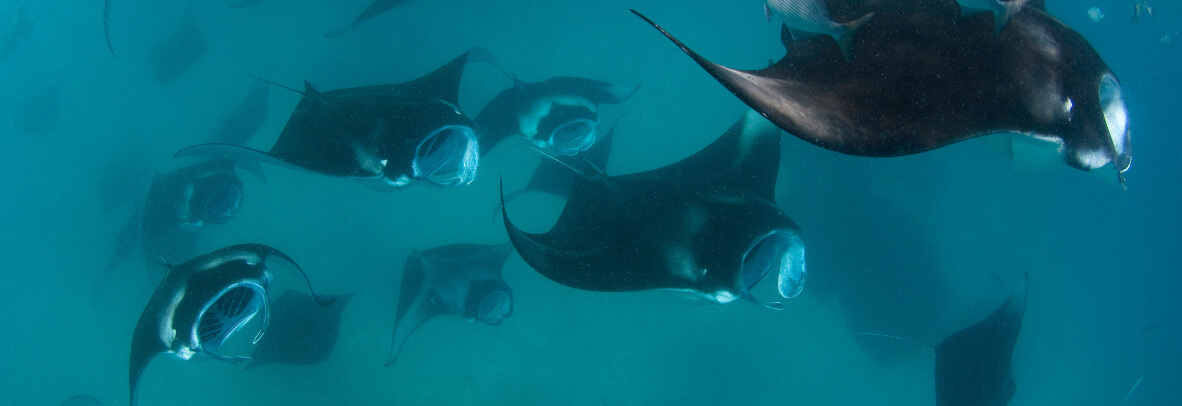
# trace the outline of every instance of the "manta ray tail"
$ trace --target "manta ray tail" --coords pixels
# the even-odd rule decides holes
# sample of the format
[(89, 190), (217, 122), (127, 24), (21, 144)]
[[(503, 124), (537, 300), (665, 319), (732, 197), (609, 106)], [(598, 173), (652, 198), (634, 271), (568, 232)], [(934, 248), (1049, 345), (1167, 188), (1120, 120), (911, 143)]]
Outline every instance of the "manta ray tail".
[(883, 337), (905, 341), (933, 348), (937, 347), (934, 345), (918, 341), (901, 337), (883, 334), (875, 333), (868, 333), (864, 332), (859, 334), (863, 335)]
[(1138, 379), (1126, 395), (1126, 396), (1123, 401), (1122, 400), (1121, 406), (1125, 406), (1125, 405), (1133, 394), (1141, 382), (1143, 378), (1143, 376)]
[[(291, 91), (309, 99), (319, 100), (320, 92), (309, 82), (305, 80), (304, 82), (305, 90), (301, 91), (257, 76), (251, 75), (246, 75), (249, 77), (274, 86)], [(268, 70), (268, 72), (273, 72), (273, 68)]]
[(854, 20), (843, 24), (844, 30), (841, 35), (835, 38), (840, 50), (847, 61), (851, 59), (854, 40), (858, 31), (876, 14), (872, 12)]
[(265, 176), (258, 167), (256, 163), (264, 163), (303, 172), (311, 172), (306, 169), (286, 162), (271, 155), (269, 153), (238, 145), (219, 143), (208, 143), (187, 147), (174, 154), (174, 158), (197, 156), (232, 160), (238, 162), (239, 167), (259, 177), (265, 181)]

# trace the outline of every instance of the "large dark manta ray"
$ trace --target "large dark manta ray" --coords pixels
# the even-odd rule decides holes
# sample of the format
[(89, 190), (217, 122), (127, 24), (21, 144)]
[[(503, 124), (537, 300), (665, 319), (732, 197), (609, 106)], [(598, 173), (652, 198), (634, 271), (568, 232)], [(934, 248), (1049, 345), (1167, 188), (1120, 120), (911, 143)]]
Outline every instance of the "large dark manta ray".
[(493, 55), (483, 48), (474, 48), (439, 68), (417, 79), (403, 83), (340, 89), (321, 93), (306, 82), (302, 97), (273, 147), (265, 152), (238, 145), (215, 143), (192, 146), (177, 152), (174, 156), (207, 156), (261, 162), (331, 176), (355, 179), (377, 190), (395, 190), (420, 181), (444, 187), (453, 187), (469, 183), (475, 178), (479, 149), (471, 122), (458, 108), (459, 84), (467, 64), (475, 62), (496, 63)]
[(628, 175), (610, 176), (591, 169), (574, 183), (566, 206), (552, 229), (544, 234), (529, 234), (514, 226), (501, 202), (504, 219), (511, 241), (523, 259), (541, 274), (558, 283), (583, 290), (614, 292), (665, 289), (694, 292), (707, 300), (723, 304), (742, 298), (778, 309), (779, 303), (762, 303), (753, 298), (750, 291), (765, 275), (774, 271), (778, 274), (778, 291), (787, 299), (799, 294), (805, 280), (804, 247), (798, 228), (775, 204), (773, 195), (780, 157), (780, 130), (754, 112), (749, 112), (716, 141), (689, 158), (663, 168)]
[(927, 151), (982, 135), (1009, 132), (1033, 136), (1058, 149), (1067, 165), (1086, 171), (1113, 164), (1121, 181), (1132, 160), (1127, 115), (1118, 81), (1106, 64), (1082, 36), (1046, 13), (1042, 1), (1032, 1), (996, 36), (991, 14), (962, 15), (954, 0), (831, 0), (827, 2), (834, 21), (847, 21), (874, 11), (874, 17), (855, 35), (852, 59), (845, 61), (832, 38), (821, 36), (794, 42), (785, 29), (781, 36), (788, 54), (767, 69), (745, 71), (719, 66), (694, 52), (648, 18), (632, 11), (665, 35), (733, 94), (785, 130), (813, 144), (845, 154), (876, 157), (900, 156)]
[(286, 289), (272, 305), (274, 312), (266, 335), (259, 340), (251, 354), (251, 360), (247, 365), (247, 369), (270, 363), (301, 365), (317, 364), (328, 360), (338, 340), (342, 312), (354, 295), (319, 295), (332, 301), (332, 306), (320, 306), (311, 295)]

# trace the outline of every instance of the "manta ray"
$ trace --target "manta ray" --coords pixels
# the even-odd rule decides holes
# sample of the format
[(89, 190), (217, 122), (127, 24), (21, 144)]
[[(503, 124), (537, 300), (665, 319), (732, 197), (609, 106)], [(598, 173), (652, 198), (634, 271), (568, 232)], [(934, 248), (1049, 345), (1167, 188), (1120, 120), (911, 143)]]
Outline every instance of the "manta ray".
[(251, 162), (260, 162), (328, 176), (353, 179), (377, 190), (386, 191), (403, 188), (415, 183), (425, 183), (447, 188), (468, 184), (475, 179), (479, 156), (479, 146), (471, 121), (458, 107), (459, 83), (467, 64), (473, 62), (496, 64), (492, 54), (482, 48), (474, 48), (432, 72), (412, 81), (387, 85), (378, 85), (321, 92), (306, 81), (302, 97), (273, 147), (266, 152), (238, 145), (214, 143), (191, 146), (178, 152), (173, 156), (207, 156)]
[(1128, 113), (1117, 77), (1082, 36), (1048, 14), (1041, 1), (1029, 1), (997, 34), (992, 14), (963, 14), (955, 0), (830, 0), (825, 2), (834, 21), (847, 21), (874, 13), (853, 38), (851, 57), (847, 62), (831, 36), (820, 36), (798, 41), (792, 39), (787, 26), (780, 35), (788, 53), (769, 67), (756, 70), (738, 70), (717, 64), (698, 54), (648, 18), (632, 10), (668, 38), (739, 99), (789, 133), (815, 145), (844, 154), (873, 157), (891, 157), (924, 152), (983, 135), (1015, 132), (1015, 147), (1048, 150), (1071, 167), (1087, 171), (1111, 166), (1121, 184), (1132, 160)]
[(509, 245), (452, 244), (412, 253), (405, 264), (390, 352), (385, 365), (390, 366), (395, 362), (407, 340), (414, 331), (430, 319), (446, 315), (458, 316), (472, 322), (478, 321), (495, 326), (511, 315), (513, 310), (512, 291), (501, 275), (501, 270), (513, 248)]
[(789, 299), (800, 293), (805, 281), (804, 245), (797, 225), (773, 202), (780, 155), (780, 130), (756, 113), (748, 112), (714, 143), (690, 157), (664, 168), (613, 177), (590, 168), (574, 182), (565, 208), (550, 231), (540, 234), (526, 233), (513, 224), (502, 199), (502, 215), (512, 243), (525, 262), (551, 280), (570, 287), (592, 291), (615, 292), (660, 289), (683, 291), (718, 304), (743, 299), (771, 308), (782, 308), (780, 304), (760, 302), (750, 290), (769, 273), (776, 273), (779, 295)]
[(227, 247), (196, 257), (178, 265), (170, 266), (166, 277), (158, 286), (142, 312), (133, 333), (130, 353), (129, 372), (130, 404), (136, 405), (136, 390), (140, 377), (151, 360), (160, 353), (170, 353), (182, 360), (188, 360), (200, 353), (214, 359), (231, 362), (247, 362), (249, 357), (219, 355), (217, 350), (257, 315), (262, 315), (262, 326), (251, 343), (258, 343), (267, 329), (271, 311), (268, 289), (273, 276), (266, 262), (269, 257), (276, 257), (288, 263), (303, 279), (317, 305), (326, 307), (333, 305), (333, 299), (319, 296), (313, 291), (306, 274), (289, 256), (274, 248), (259, 244), (241, 244)]

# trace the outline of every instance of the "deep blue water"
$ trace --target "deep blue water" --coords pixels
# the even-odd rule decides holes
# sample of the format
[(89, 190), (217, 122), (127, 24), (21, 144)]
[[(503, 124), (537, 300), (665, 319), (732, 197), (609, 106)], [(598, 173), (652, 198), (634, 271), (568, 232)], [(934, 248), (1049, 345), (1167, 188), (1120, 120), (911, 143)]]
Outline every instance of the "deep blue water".
[[(545, 279), (514, 254), (503, 271), (517, 298), (515, 314), (498, 328), (439, 318), (412, 335), (396, 365), (384, 368), (403, 263), (409, 251), (458, 242), (501, 243), (507, 239), (496, 209), (498, 179), (523, 185), (539, 156), (507, 143), (483, 157), (476, 183), (456, 189), (418, 188), (382, 194), (350, 181), (267, 167), (265, 183), (246, 175), (246, 205), (232, 222), (204, 232), (200, 253), (239, 242), (264, 242), (292, 255), (325, 293), (360, 292), (345, 311), (339, 341), (329, 363), (306, 367), (271, 365), (250, 369), (209, 360), (155, 359), (140, 382), (140, 404), (775, 404), (934, 404), (931, 350), (869, 339), (856, 332), (882, 332), (933, 342), (984, 317), (1004, 299), (1023, 272), (1030, 272), (1029, 304), (1013, 363), (1017, 391), (1011, 405), (1119, 405), (1135, 382), (1144, 377), (1128, 406), (1182, 403), (1182, 298), (1178, 246), (1182, 238), (1179, 120), (1182, 103), (1182, 6), (1158, 0), (1155, 20), (1130, 25), (1130, 1), (1047, 0), (1049, 12), (1084, 35), (1119, 76), (1131, 110), (1134, 158), (1126, 190), (1078, 170), (1016, 174), (991, 140), (979, 139), (911, 157), (879, 159), (844, 156), (785, 135), (777, 202), (802, 227), (809, 250), (810, 286), (778, 313), (741, 302), (719, 306), (688, 301), (671, 292), (599, 293), (574, 290)], [(221, 118), (237, 107), (264, 71), (277, 83), (296, 85), (307, 79), (322, 89), (400, 82), (420, 76), (476, 45), (493, 51), (501, 68), (531, 82), (566, 74), (643, 87), (626, 104), (603, 107), (605, 123), (624, 113), (607, 171), (616, 175), (660, 167), (685, 157), (717, 138), (747, 108), (677, 49), (627, 10), (640, 9), (706, 57), (728, 66), (753, 68), (782, 57), (778, 24), (765, 22), (760, 1), (597, 1), (414, 0), (333, 41), (321, 36), (348, 23), (369, 1), (268, 1), (248, 9), (228, 9), (221, 2), (114, 0), (110, 18), (114, 58), (103, 43), (101, 1), (26, 2), (31, 31), (0, 67), (0, 310), (0, 404), (56, 404), (76, 394), (94, 395), (106, 404), (126, 404), (128, 351), (132, 329), (153, 288), (137, 259), (99, 276), (114, 247), (116, 237), (154, 176), (190, 163), (170, 156), (178, 149), (207, 140)], [(146, 69), (153, 45), (171, 34), (188, 14), (208, 37), (208, 52), (173, 83), (157, 84)], [(461, 107), (472, 114), (510, 82), (492, 67), (473, 65), (461, 86)], [(249, 145), (265, 150), (274, 141), (300, 96), (273, 88), (268, 119)], [(558, 214), (562, 201), (524, 199), (510, 211), (525, 226), (541, 229)], [(0, 21), (11, 21), (22, 1), (0, 0)], [(104, 183), (113, 167), (127, 168), (114, 184)], [(1095, 23), (1086, 13), (1095, 5), (1107, 18)]]

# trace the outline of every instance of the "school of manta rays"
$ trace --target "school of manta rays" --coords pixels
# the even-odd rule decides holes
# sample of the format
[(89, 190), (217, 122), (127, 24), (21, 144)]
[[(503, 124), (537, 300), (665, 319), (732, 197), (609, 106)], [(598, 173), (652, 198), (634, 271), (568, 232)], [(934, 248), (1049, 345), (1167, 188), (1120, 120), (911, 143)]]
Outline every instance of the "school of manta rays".
[[(764, 3), (766, 18), (781, 22), (785, 57), (758, 70), (741, 70), (714, 63), (637, 10), (630, 11), (670, 41), (751, 109), (707, 147), (674, 164), (643, 172), (617, 175), (604, 172), (617, 126), (600, 124), (599, 108), (624, 103), (641, 88), (578, 77), (552, 77), (536, 83), (516, 79), (473, 116), (458, 107), (460, 83), (468, 64), (497, 64), (491, 52), (475, 47), (420, 77), (405, 82), (336, 89), (278, 83), (263, 74), (245, 104), (266, 103), (268, 87), (298, 92), (300, 100), (270, 150), (243, 147), (256, 129), (235, 133), (250, 117), (229, 116), (211, 142), (180, 149), (173, 157), (196, 162), (155, 178), (140, 212), (123, 231), (140, 235), (128, 250), (140, 250), (159, 282), (139, 318), (130, 343), (129, 391), (134, 406), (137, 386), (152, 359), (163, 353), (185, 360), (202, 357), (254, 366), (266, 363), (313, 364), (327, 360), (337, 340), (341, 313), (353, 295), (319, 295), (291, 254), (256, 241), (202, 253), (193, 252), (197, 236), (232, 220), (245, 201), (240, 172), (264, 179), (264, 166), (356, 181), (382, 193), (418, 184), (456, 189), (474, 181), (483, 155), (506, 139), (524, 139), (522, 152), (543, 157), (525, 189), (501, 190), (499, 209), (509, 241), (498, 245), (457, 243), (411, 252), (405, 263), (386, 366), (393, 365), (413, 332), (433, 317), (452, 316), (496, 326), (514, 313), (513, 291), (500, 270), (514, 252), (542, 276), (569, 288), (600, 292), (674, 290), (718, 304), (740, 301), (779, 311), (781, 302), (755, 297), (753, 286), (770, 277), (782, 299), (793, 299), (806, 287), (805, 234), (774, 199), (783, 132), (837, 153), (868, 157), (892, 157), (922, 153), (983, 135), (1012, 133), (1014, 157), (1034, 149), (1078, 170), (1101, 173), (1123, 186), (1132, 159), (1128, 114), (1117, 77), (1082, 36), (1047, 13), (1041, 0), (769, 0)], [(988, 317), (929, 346), (935, 350), (935, 398), (939, 405), (999, 405), (1008, 403), (1018, 389), (1009, 367), (1024, 315), (1028, 275)], [(178, 78), (206, 48), (198, 26), (187, 19), (173, 36), (154, 47), (149, 64), (158, 83)], [(551, 230), (534, 234), (518, 228), (507, 210), (522, 193), (545, 193), (567, 199)], [(376, 0), (349, 24), (324, 36), (335, 39), (407, 0)], [(218, 350), (253, 320), (261, 320), (248, 357)], [(308, 292), (269, 292), (277, 260), (293, 279)], [(107, 0), (102, 21), (110, 53), (116, 56), (110, 33), (112, 1)], [(248, 8), (262, 1), (244, 0), (230, 5)]]

